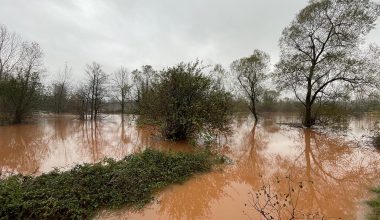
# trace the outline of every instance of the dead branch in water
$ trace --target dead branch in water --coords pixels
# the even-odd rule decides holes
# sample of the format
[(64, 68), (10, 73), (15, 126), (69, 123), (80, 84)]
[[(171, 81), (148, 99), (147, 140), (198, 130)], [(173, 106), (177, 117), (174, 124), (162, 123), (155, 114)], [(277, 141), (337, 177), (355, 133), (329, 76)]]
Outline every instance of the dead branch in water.
[[(281, 180), (277, 177), (273, 183), (262, 184), (264, 185), (257, 191), (249, 192), (250, 198), (248, 205), (256, 210), (264, 219), (269, 220), (279, 220), (286, 219), (290, 220), (303, 219), (311, 219), (315, 220), (320, 219), (342, 219), (338, 217), (327, 217), (318, 211), (314, 211), (306, 213), (301, 211), (297, 208), (299, 203), (299, 200), (302, 196), (302, 191), (306, 182), (311, 182), (309, 181), (294, 181), (290, 175), (285, 177), (285, 180)], [(281, 190), (282, 181), (286, 181), (284, 191)]]

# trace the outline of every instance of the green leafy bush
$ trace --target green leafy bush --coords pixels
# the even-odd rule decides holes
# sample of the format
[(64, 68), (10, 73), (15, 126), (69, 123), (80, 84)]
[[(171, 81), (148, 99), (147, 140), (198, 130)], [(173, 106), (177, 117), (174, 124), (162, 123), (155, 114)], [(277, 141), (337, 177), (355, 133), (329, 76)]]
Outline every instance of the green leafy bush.
[(119, 161), (108, 159), (95, 164), (78, 165), (68, 171), (55, 170), (37, 177), (17, 175), (0, 180), (0, 219), (87, 219), (92, 217), (96, 211), (102, 208), (117, 208), (123, 206), (135, 208), (141, 207), (152, 200), (154, 192), (163, 187), (173, 183), (179, 183), (185, 180), (195, 173), (209, 171), (216, 160), (207, 152), (193, 153), (168, 153), (152, 150), (147, 150), (142, 153), (128, 156)]
[(227, 93), (212, 77), (207, 76), (203, 73), (204, 69), (197, 60), (195, 63), (181, 63), (173, 67), (168, 68), (160, 72), (156, 81), (154, 81), (149, 89), (144, 90), (139, 103), (140, 119), (146, 123), (160, 125), (163, 135), (168, 138), (176, 140), (181, 139), (185, 139), (201, 131), (224, 131), (228, 130), (229, 120), (232, 113), (232, 108), (231, 104), (232, 98), (231, 94)]

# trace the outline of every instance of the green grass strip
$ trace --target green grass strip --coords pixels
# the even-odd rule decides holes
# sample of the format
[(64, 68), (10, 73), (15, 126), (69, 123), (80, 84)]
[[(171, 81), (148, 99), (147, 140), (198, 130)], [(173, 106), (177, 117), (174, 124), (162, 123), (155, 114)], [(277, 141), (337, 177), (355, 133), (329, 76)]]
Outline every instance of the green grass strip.
[(171, 183), (181, 183), (195, 173), (205, 172), (210, 170), (214, 161), (210, 153), (203, 152), (193, 153), (171, 153), (152, 150), (146, 150), (142, 153), (128, 156), (119, 161), (108, 159), (95, 164), (78, 165), (68, 171), (55, 170), (37, 177), (16, 175), (0, 180), (0, 219), (88, 219), (94, 216), (99, 209), (107, 208), (111, 209), (123, 207), (140, 208), (151, 201), (155, 192)]

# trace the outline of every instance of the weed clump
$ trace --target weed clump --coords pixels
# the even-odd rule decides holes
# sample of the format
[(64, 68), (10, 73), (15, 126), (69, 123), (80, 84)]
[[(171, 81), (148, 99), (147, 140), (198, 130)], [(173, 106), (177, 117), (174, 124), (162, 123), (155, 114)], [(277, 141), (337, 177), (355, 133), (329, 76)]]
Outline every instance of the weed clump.
[(210, 153), (203, 152), (195, 153), (166, 153), (154, 150), (146, 150), (142, 153), (128, 156), (119, 161), (108, 159), (98, 163), (78, 165), (68, 171), (55, 170), (37, 177), (16, 175), (0, 180), (0, 219), (89, 219), (100, 209), (105, 208), (117, 208), (125, 206), (132, 208), (139, 208), (151, 201), (156, 191), (172, 183), (181, 183), (195, 173), (209, 171), (215, 162)]

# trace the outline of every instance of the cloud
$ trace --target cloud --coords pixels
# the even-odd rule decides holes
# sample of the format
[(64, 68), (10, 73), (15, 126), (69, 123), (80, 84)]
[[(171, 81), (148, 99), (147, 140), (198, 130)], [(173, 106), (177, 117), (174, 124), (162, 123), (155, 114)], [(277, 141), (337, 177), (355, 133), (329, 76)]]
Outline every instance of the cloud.
[[(227, 66), (234, 60), (240, 57), (249, 55), (254, 49), (260, 49), (270, 53), (275, 62), (278, 58), (278, 40), (284, 27), (288, 25), (298, 11), (307, 4), (307, 0), (280, 1), (276, 0), (261, 1), (257, 0), (195, 0), (191, 1), (167, 0), (43, 0), (36, 1), (19, 0), (0, 0), (0, 22), (26, 39), (39, 42), (44, 51), (46, 64), (49, 72), (54, 73), (63, 66), (66, 61), (73, 67), (73, 78), (79, 79), (83, 78), (85, 65), (93, 61), (101, 63), (107, 72), (111, 72), (122, 65), (131, 69), (138, 68), (144, 64), (150, 64), (157, 69), (183, 61), (189, 61), (199, 58), (211, 64), (220, 63)], [(369, 39), (373, 41), (379, 41), (380, 32), (376, 30)]]

